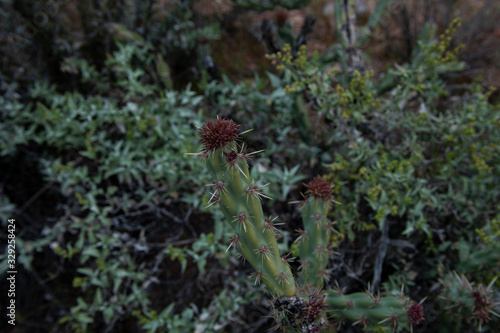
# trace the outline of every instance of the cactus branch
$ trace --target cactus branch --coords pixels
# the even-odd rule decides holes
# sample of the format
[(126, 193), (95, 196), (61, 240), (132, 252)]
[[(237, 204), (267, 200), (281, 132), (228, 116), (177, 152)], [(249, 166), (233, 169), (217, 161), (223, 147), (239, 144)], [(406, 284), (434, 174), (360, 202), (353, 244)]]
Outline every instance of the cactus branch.
[(400, 327), (410, 327), (414, 324), (418, 324), (423, 318), (423, 308), (421, 303), (415, 303), (408, 298), (402, 295), (394, 296), (375, 296), (368, 292), (363, 293), (359, 292), (346, 295), (337, 290), (329, 290), (325, 292), (327, 296), (326, 301), (331, 318), (335, 321), (340, 322), (347, 320), (352, 322), (352, 325), (361, 325), (365, 328), (370, 327), (389, 327), (393, 329)]
[(300, 230), (297, 240), (299, 244), (299, 252), (302, 263), (300, 284), (321, 288), (327, 278), (325, 275), (330, 253), (328, 246), (331, 230), (327, 217), (331, 204), (332, 189), (330, 184), (323, 178), (318, 176), (307, 185), (306, 197), (302, 207), (302, 218), (304, 226), (304, 230)]
[(216, 186), (210, 198), (208, 207), (217, 203), (225, 217), (236, 233), (231, 239), (228, 249), (237, 245), (244, 258), (254, 267), (255, 271), (252, 275), (255, 279), (255, 283), (263, 281), (271, 292), (278, 296), (294, 296), (296, 292), (294, 279), (288, 263), (282, 260), (280, 256), (276, 239), (277, 228), (273, 220), (265, 219), (260, 200), (270, 198), (262, 193), (266, 185), (262, 185), (250, 180), (250, 175), (247, 160), (259, 152), (245, 153), (245, 145), (236, 143), (240, 135), (240, 126), (230, 120), (222, 118), (205, 123), (199, 130), (203, 146), (201, 153), (195, 154), (202, 157), (208, 170), (215, 181), (209, 186)]

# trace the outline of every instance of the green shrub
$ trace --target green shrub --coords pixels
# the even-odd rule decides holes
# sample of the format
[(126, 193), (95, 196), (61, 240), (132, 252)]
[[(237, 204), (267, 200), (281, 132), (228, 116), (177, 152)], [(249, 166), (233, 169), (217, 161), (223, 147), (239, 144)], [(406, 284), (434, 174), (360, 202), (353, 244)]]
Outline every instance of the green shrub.
[[(59, 93), (53, 85), (36, 83), (29, 93), (33, 103), (25, 105), (14, 99), (0, 97), (0, 103), (3, 108), (0, 141), (3, 158), (8, 158), (22, 147), (36, 150), (39, 157), (38, 167), (47, 183), (57, 184), (68, 205), (64, 207), (65, 213), (56, 223), (44, 225), (42, 237), (34, 239), (17, 238), (19, 263), (31, 272), (38, 253), (49, 250), (59, 257), (63, 265), (76, 265), (76, 272), (70, 284), (76, 289), (70, 293), (75, 296), (59, 323), (78, 332), (92, 331), (102, 323), (111, 327), (120, 319), (137, 312), (154, 318), (146, 286), (155, 281), (154, 271), (137, 259), (151, 250), (143, 233), (132, 235), (131, 231), (143, 228), (131, 216), (151, 205), (165, 206), (164, 201), (186, 202), (196, 208), (202, 203), (203, 180), (208, 181), (208, 175), (185, 153), (198, 149), (199, 143), (193, 128), (202, 122), (200, 103), (202, 98), (189, 89), (180, 92), (160, 90), (153, 85), (145, 85), (143, 79), (145, 71), (132, 65), (134, 57), (147, 62), (148, 54), (138, 47), (123, 44), (107, 62), (117, 75), (113, 89), (125, 95), (126, 103), (114, 98), (97, 96), (84, 96), (76, 92)], [(224, 252), (224, 247), (214, 242), (212, 233), (202, 237), (188, 249), (167, 248), (155, 254), (156, 260), (162, 261), (168, 253), (172, 260), (180, 260), (185, 268), (187, 258), (198, 264), (198, 268), (203, 274), (207, 256)], [(83, 80), (100, 81), (105, 88), (109, 82), (82, 61), (79, 66)], [(179, 328), (178, 317), (171, 315), (172, 306), (162, 311), (163, 325)], [(156, 327), (149, 320), (144, 322), (144, 328), (154, 332)], [(7, 203), (2, 205), (2, 211), (13, 211)], [(216, 227), (218, 240), (223, 236), (223, 230)], [(128, 226), (118, 221), (128, 216)], [(192, 318), (192, 312), (183, 314), (182, 318)], [(183, 196), (183, 193), (199, 193), (194, 196)]]

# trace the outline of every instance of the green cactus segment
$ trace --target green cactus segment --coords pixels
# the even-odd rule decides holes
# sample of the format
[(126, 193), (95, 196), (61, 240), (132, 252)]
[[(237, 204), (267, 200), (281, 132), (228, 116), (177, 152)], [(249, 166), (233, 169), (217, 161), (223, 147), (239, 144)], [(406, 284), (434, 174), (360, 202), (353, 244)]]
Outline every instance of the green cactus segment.
[(473, 322), (480, 325), (487, 323), (494, 317), (500, 317), (500, 315), (493, 310), (497, 304), (494, 300), (496, 278), (492, 279), (489, 285), (477, 284), (471, 282), (463, 275), (454, 274), (448, 273), (441, 282), (443, 288), (439, 300), (441, 304), (446, 310), (444, 316), (453, 318), (453, 323), (457, 329), (452, 331), (458, 331), (462, 322)]
[(301, 232), (302, 236), (299, 240), (299, 250), (300, 258), (302, 263), (301, 267), (300, 284), (307, 285), (317, 288), (321, 288), (328, 277), (327, 267), (329, 258), (329, 253), (328, 246), (331, 233), (328, 220), (327, 215), (331, 206), (331, 187), (329, 183), (321, 177), (317, 177), (308, 184), (308, 196), (302, 209), (302, 218), (305, 230)]
[(420, 304), (412, 302), (409, 298), (402, 296), (392, 296), (376, 297), (368, 293), (362, 293), (360, 292), (346, 295), (333, 290), (326, 291), (327, 297), (325, 302), (328, 306), (328, 315), (340, 322), (347, 320), (355, 324), (362, 324), (363, 326), (378, 327), (390, 327), (392, 328), (409, 326), (419, 322), (423, 319), (423, 310)]
[(218, 203), (226, 219), (235, 230), (237, 237), (237, 244), (242, 254), (254, 268), (256, 279), (265, 283), (270, 292), (278, 296), (294, 296), (296, 292), (295, 283), (290, 267), (280, 256), (276, 239), (273, 230), (265, 227), (266, 222), (260, 201), (261, 197), (265, 197), (261, 192), (261, 188), (250, 179), (250, 175), (246, 160), (249, 155), (240, 150), (234, 140), (238, 135), (227, 136), (230, 140), (224, 141), (224, 131), (219, 131), (220, 128), (231, 130), (235, 125), (232, 121), (218, 118), (215, 123), (208, 123), (200, 130), (206, 148), (199, 154), (205, 158), (206, 165), (211, 175), (215, 180), (215, 189), (212, 195), (210, 204)]

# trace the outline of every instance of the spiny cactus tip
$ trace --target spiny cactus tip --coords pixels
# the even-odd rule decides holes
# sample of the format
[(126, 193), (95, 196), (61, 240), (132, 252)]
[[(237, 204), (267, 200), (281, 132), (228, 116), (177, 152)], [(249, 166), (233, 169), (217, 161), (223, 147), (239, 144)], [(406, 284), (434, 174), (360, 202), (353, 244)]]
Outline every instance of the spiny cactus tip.
[(330, 183), (322, 177), (321, 176), (317, 176), (317, 177), (307, 184), (307, 189), (306, 193), (308, 197), (313, 197), (317, 199), (330, 200), (333, 192)]
[(202, 139), (202, 143), (204, 147), (204, 151), (214, 151), (219, 148), (223, 147), (230, 142), (237, 139), (239, 135), (240, 130), (240, 126), (233, 121), (229, 119), (221, 118), (217, 118), (214, 122), (210, 121), (206, 122), (200, 129), (200, 135)]

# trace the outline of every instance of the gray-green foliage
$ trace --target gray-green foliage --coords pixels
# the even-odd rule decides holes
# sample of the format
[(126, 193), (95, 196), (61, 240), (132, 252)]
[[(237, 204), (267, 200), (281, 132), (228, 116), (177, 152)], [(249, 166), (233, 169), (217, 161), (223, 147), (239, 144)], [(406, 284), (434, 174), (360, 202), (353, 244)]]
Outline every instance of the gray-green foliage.
[[(277, 168), (285, 170), (285, 166), (291, 170), (296, 166), (287, 165), (288, 160), (310, 160), (320, 153), (320, 149), (307, 141), (304, 136), (311, 135), (310, 131), (303, 136), (302, 116), (297, 110), (300, 106), (296, 95), (287, 93), (285, 88), (286, 80), (271, 73), (267, 73), (267, 78), (256, 75), (252, 83), (244, 82), (236, 83), (224, 76), (222, 82), (213, 81), (207, 84), (201, 84), (206, 100), (209, 103), (212, 117), (230, 115), (246, 128), (259, 129), (256, 135), (248, 139), (258, 141), (266, 150), (259, 157), (259, 161), (266, 170)], [(274, 180), (284, 179), (285, 174), (279, 175), (279, 171), (269, 171), (276, 174), (270, 176)], [(267, 184), (272, 179), (264, 179)]]
[[(432, 234), (431, 222), (436, 222), (438, 216), (456, 217), (458, 221), (467, 221), (473, 229), (483, 225), (486, 211), (487, 220), (495, 215), (500, 193), (494, 185), (499, 173), (499, 108), (488, 103), (489, 92), (472, 85), (468, 94), (450, 99), (445, 105), (439, 104), (439, 99), (448, 96), (441, 74), (462, 68), (456, 57), (459, 48), (450, 47), (451, 36), (460, 24), (456, 19), (442, 36), (436, 38), (435, 31), (429, 25), (420, 37), (419, 46), (411, 63), (397, 66), (380, 75), (383, 84), (378, 85), (372, 71), (360, 72), (322, 71), (319, 63), (300, 56), (294, 61), (285, 54), (271, 57), (288, 79), (287, 91), (309, 93), (318, 111), (324, 114), (329, 123), (324, 139), (329, 142), (334, 154), (330, 178), (336, 185), (335, 191), (343, 205), (337, 207), (335, 215), (342, 229), (352, 238), (356, 229), (370, 228), (373, 220), (379, 227), (389, 218), (403, 224), (403, 234), (409, 235), (419, 230)], [(373, 213), (369, 216), (361, 213), (367, 203)]]
[[(59, 322), (75, 331), (88, 332), (96, 323), (96, 316), (111, 326), (119, 319), (135, 311), (150, 317), (154, 314), (146, 289), (158, 281), (153, 267), (137, 260), (137, 256), (153, 251), (143, 234), (133, 237), (129, 230), (140, 230), (141, 226), (134, 222), (134, 213), (141, 207), (153, 207), (167, 200), (181, 200), (197, 206), (202, 198), (182, 197), (182, 193), (203, 193), (203, 183), (209, 180), (197, 162), (184, 154), (199, 149), (198, 137), (194, 128), (202, 122), (201, 98), (189, 89), (178, 92), (161, 90), (155, 85), (144, 84), (145, 70), (132, 65), (132, 56), (147, 64), (149, 55), (142, 48), (122, 44), (107, 62), (118, 79), (111, 84), (109, 77), (100, 74), (83, 60), (72, 60), (85, 82), (100, 82), (99, 89), (123, 94), (128, 102), (124, 103), (110, 96), (85, 96), (77, 92), (58, 93), (55, 87), (45, 83), (36, 83), (30, 91), (31, 103), (25, 104), (14, 98), (1, 96), (2, 114), (0, 145), (3, 158), (8, 158), (22, 147), (35, 146), (41, 154), (39, 169), (45, 181), (55, 184), (73, 207), (64, 206), (65, 214), (55, 223), (46, 225), (38, 239), (17, 238), (18, 252), (17, 262), (29, 271), (33, 269), (35, 256), (41, 251), (51, 251), (65, 262), (77, 265), (76, 274), (70, 282), (74, 288), (75, 302)], [(196, 241), (191, 248), (182, 249), (174, 256), (175, 249), (168, 248), (155, 254), (158, 262), (170, 254), (172, 260), (191, 258), (203, 273), (208, 255), (223, 253), (225, 248), (216, 242), (223, 236), (223, 231), (219, 226), (215, 241), (212, 233)], [(179, 321), (192, 327), (192, 313), (184, 312), (181, 317), (171, 314), (172, 306), (163, 311), (162, 331), (167, 326), (183, 331), (189, 326), (181, 327)], [(12, 213), (13, 207), (4, 199), (1, 210), (5, 213)], [(152, 322), (146, 321), (143, 328), (154, 331)], [(6, 257), (2, 255), (2, 271), (5, 271)], [(122, 224), (123, 218), (128, 219), (128, 227)], [(169, 217), (164, 215), (160, 219), (168, 221)]]
[[(489, 93), (476, 85), (460, 96), (450, 96), (443, 81), (443, 74), (463, 69), (463, 64), (457, 61), (448, 34), (438, 38), (432, 25), (425, 25), (410, 63), (395, 65), (383, 73), (349, 71), (325, 70), (331, 63), (320, 63), (318, 58), (306, 59), (305, 49), (283, 66), (282, 75), (256, 76), (252, 83), (237, 83), (227, 79), (200, 84), (204, 97), (188, 89), (180, 91), (163, 91), (152, 77), (156, 67), (154, 52), (197, 49), (199, 39), (214, 40), (220, 36), (217, 24), (196, 30), (188, 12), (182, 21), (169, 17), (167, 44), (158, 46), (153, 53), (151, 43), (113, 35), (119, 42), (117, 48), (107, 59), (102, 69), (75, 54), (60, 63), (63, 72), (78, 76), (87, 93), (61, 92), (48, 82), (37, 82), (21, 100), (15, 83), (7, 83), (9, 93), (0, 97), (0, 158), (7, 159), (22, 151), (37, 151), (43, 181), (54, 184), (67, 201), (58, 220), (42, 227), (38, 239), (17, 238), (17, 262), (29, 271), (35, 266), (36, 256), (51, 250), (61, 261), (78, 267), (72, 281), (74, 300), (60, 321), (73, 331), (90, 331), (99, 317), (108, 325), (132, 313), (149, 332), (193, 330), (202, 326), (207, 331), (220, 329), (251, 295), (240, 296), (241, 290), (224, 291), (205, 309), (190, 307), (179, 309), (171, 304), (161, 311), (152, 309), (146, 287), (155, 284), (155, 269), (138, 260), (136, 256), (154, 250), (141, 235), (132, 236), (125, 226), (139, 232), (141, 227), (133, 224), (138, 208), (160, 206), (167, 200), (199, 207), (207, 203), (209, 196), (202, 185), (212, 181), (197, 160), (183, 154), (200, 150), (198, 136), (194, 128), (210, 117), (229, 115), (247, 129), (254, 128), (249, 144), (266, 150), (254, 161), (254, 170), (263, 170), (254, 180), (273, 183), (265, 194), (283, 201), (310, 168), (329, 167), (335, 199), (341, 202), (330, 217), (337, 222), (342, 233), (355, 240), (359, 232), (380, 227), (387, 223), (406, 236), (427, 236), (428, 255), (435, 251), (444, 262), (451, 248), (458, 251), (458, 272), (473, 275), (481, 268), (485, 284), (498, 272), (498, 246), (483, 233), (494, 234), (488, 226), (498, 226), (500, 114), (498, 106), (488, 103)], [(191, 261), (203, 273), (208, 259), (215, 254), (226, 265), (229, 256), (222, 254), (228, 245), (218, 244), (226, 234), (221, 217), (214, 213), (215, 233), (201, 234), (200, 239), (188, 247), (166, 246), (153, 255), (155, 264), (167, 259), (178, 261), (182, 271)], [(379, 6), (360, 35), (357, 43), (363, 43), (392, 1), (380, 1)], [(0, 196), (0, 216), (5, 222), (17, 209), (6, 197)], [(435, 248), (431, 241), (448, 230), (460, 233), (459, 242), (448, 241)], [(397, 272), (386, 281), (388, 291), (409, 283), (406, 274)], [(430, 279), (442, 274), (442, 263), (425, 272)], [(246, 3), (276, 6), (277, 1), (246, 1)], [(0, 272), (7, 271), (6, 255), (0, 256)], [(347, 48), (337, 45), (337, 60), (345, 55)], [(405, 270), (404, 263), (394, 263), (395, 270)], [(165, 31), (154, 31), (163, 38)], [(288, 247), (286, 236), (281, 247)]]
[[(387, 222), (393, 238), (415, 237), (422, 241), (406, 245), (428, 255), (426, 264), (434, 264), (441, 258), (441, 262), (420, 273), (418, 265), (415, 272), (433, 278), (443, 275), (446, 270), (455, 269), (481, 280), (492, 279), (499, 271), (497, 247), (484, 230), (496, 230), (500, 192), (496, 184), (500, 174), (500, 117), (499, 106), (488, 102), (492, 92), (473, 83), (462, 95), (452, 96), (443, 79), (445, 74), (459, 71), (464, 67), (457, 57), (460, 47), (452, 47), (451, 36), (460, 24), (455, 19), (446, 31), (438, 37), (432, 25), (425, 26), (410, 63), (397, 65), (377, 76), (371, 71), (325, 69), (319, 58), (307, 59), (305, 49), (295, 59), (287, 52), (268, 56), (282, 74), (284, 89), (287, 93), (308, 95), (310, 105), (325, 118), (317, 130), (324, 135), (314, 138), (322, 144), (323, 154), (329, 154), (333, 163), (324, 164), (330, 168), (329, 180), (334, 184), (334, 197), (343, 204), (335, 206), (332, 218), (337, 222), (341, 232), (352, 241), (361, 237), (369, 230), (383, 227)], [(411, 285), (415, 276), (413, 263), (396, 262), (392, 264), (396, 272), (383, 285), (390, 291), (402, 284)], [(451, 246), (451, 240), (438, 246), (433, 241), (437, 239), (456, 239), (457, 235), (461, 240)], [(459, 264), (448, 261), (452, 250), (458, 250)]]

